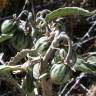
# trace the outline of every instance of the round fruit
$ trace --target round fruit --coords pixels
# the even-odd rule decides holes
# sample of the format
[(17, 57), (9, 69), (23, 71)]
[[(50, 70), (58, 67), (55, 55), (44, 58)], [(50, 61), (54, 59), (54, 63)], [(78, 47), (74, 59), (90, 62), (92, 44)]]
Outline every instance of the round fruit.
[(54, 57), (52, 61), (52, 64), (55, 64), (59, 62), (63, 59), (64, 59), (67, 53), (64, 48), (60, 48), (62, 49), (56, 51)]
[(52, 83), (60, 85), (60, 84), (64, 84), (65, 83), (69, 81), (67, 80), (70, 80), (72, 74), (71, 73), (71, 69), (67, 66), (63, 64), (54, 64), (51, 68), (50, 72), (50, 76)]
[(19, 31), (15, 33), (11, 41), (12, 41), (12, 45), (15, 49), (19, 51), (23, 49), (27, 48), (27, 47), (30, 42), (29, 42), (31, 37), (29, 35), (25, 35), (23, 31), (19, 30), (17, 30)]
[(45, 53), (49, 47), (50, 46), (50, 42), (48, 42), (47, 37), (42, 37), (38, 39), (35, 45), (35, 49), (39, 52), (37, 53), (44, 55)]
[(13, 19), (8, 20), (10, 19), (6, 20), (2, 23), (1, 28), (1, 30), (2, 34), (12, 34), (17, 30), (17, 26)]

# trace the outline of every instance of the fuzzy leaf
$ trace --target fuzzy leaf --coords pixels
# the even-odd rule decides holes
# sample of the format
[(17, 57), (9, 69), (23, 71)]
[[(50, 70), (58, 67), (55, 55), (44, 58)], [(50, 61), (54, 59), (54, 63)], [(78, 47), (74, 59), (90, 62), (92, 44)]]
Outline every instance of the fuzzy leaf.
[(65, 8), (60, 8), (56, 10), (55, 10), (50, 13), (46, 15), (45, 20), (47, 22), (49, 22), (59, 17), (68, 16), (73, 16), (71, 15), (75, 16), (76, 15), (89, 16), (93, 14), (87, 10), (84, 9), (79, 7), (63, 7)]
[(0, 65), (0, 73), (6, 73), (12, 71), (20, 70), (24, 70), (24, 68), (21, 68), (21, 65), (12, 66), (4, 65)]
[(92, 56), (88, 58), (87, 61), (88, 63), (92, 64), (96, 64), (96, 56)]

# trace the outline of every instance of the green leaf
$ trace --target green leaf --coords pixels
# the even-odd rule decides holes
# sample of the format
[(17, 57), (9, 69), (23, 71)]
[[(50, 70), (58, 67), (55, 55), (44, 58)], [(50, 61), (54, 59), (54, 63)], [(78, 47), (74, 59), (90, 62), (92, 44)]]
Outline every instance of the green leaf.
[(63, 7), (65, 8), (60, 8), (56, 10), (55, 10), (50, 13), (46, 15), (45, 20), (47, 22), (49, 22), (59, 17), (67, 16), (71, 16), (74, 15), (72, 16), (78, 15), (87, 16), (91, 16), (93, 14), (87, 10), (84, 9), (79, 7)]
[(74, 69), (78, 71), (87, 72), (96, 72), (96, 63), (93, 63), (95, 64), (85, 62), (83, 59), (79, 58), (78, 58), (75, 65), (74, 64)]
[(33, 76), (33, 65), (31, 66), (27, 69), (26, 76), (26, 77), (23, 83), (23, 88), (27, 93), (31, 93), (33, 90), (35, 86), (34, 85), (35, 80)]
[(11, 38), (12, 38), (13, 34), (7, 35), (9, 34), (3, 34), (1, 35), (0, 36), (0, 43), (1, 43)]
[(88, 63), (92, 64), (96, 64), (96, 56), (92, 56), (88, 58), (87, 61)]

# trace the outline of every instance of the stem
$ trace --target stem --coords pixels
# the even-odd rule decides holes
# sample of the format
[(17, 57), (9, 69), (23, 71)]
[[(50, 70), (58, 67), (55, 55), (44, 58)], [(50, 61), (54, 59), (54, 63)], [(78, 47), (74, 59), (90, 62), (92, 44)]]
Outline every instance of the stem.
[(76, 51), (77, 49), (77, 48), (82, 46), (83, 44), (95, 39), (96, 39), (96, 36), (92, 36), (94, 37), (91, 37), (82, 41), (77, 42), (79, 43), (74, 43), (73, 46)]
[(33, 23), (36, 28), (36, 21), (35, 23), (36, 17), (35, 13), (34, 0), (31, 0), (31, 7), (32, 5), (31, 9), (33, 18)]
[(28, 11), (26, 10), (22, 10), (18, 17), (16, 19), (18, 22), (20, 20), (23, 14), (26, 14), (24, 15), (28, 16)]
[(70, 83), (71, 84), (74, 80), (74, 78), (72, 78), (64, 87), (60, 93), (59, 92), (59, 96), (62, 96), (66, 90)]
[(90, 34), (96, 25), (96, 21), (94, 21), (93, 25), (89, 28), (88, 32), (79, 40), (82, 41), (87, 37), (87, 38), (90, 37)]
[(29, 0), (25, 0), (25, 5), (24, 3), (23, 10), (24, 10), (27, 4), (28, 5), (29, 4)]
[(66, 35), (68, 34), (65, 34), (64, 37), (67, 41), (69, 46), (67, 55), (65, 59), (66, 64), (67, 63), (71, 63), (69, 62), (71, 55), (72, 57), (71, 53), (72, 55), (72, 47), (70, 38)]
[(27, 57), (25, 56), (29, 53), (35, 53), (37, 51), (34, 49), (24, 49), (19, 52), (17, 52), (17, 54), (13, 57), (11, 58), (9, 62), (6, 62), (8, 66), (9, 65), (16, 65), (19, 61), (25, 57)]
[(42, 88), (43, 92), (43, 96), (52, 96), (51, 92), (49, 91), (49, 87), (48, 82), (44, 79), (46, 78), (42, 78), (41, 81)]
[(7, 73), (11, 71), (13, 71), (20, 70), (25, 71), (26, 68), (22, 67), (22, 65), (11, 66), (5, 65), (0, 65), (0, 73)]

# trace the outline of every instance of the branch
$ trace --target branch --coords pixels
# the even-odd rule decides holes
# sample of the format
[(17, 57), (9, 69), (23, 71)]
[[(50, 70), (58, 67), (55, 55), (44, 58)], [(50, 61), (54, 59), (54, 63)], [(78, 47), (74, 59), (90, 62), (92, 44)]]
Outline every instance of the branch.
[(6, 65), (16, 65), (19, 61), (25, 57), (27, 57), (25, 56), (29, 53), (35, 53), (37, 51), (34, 49), (24, 49), (19, 52), (17, 52), (17, 53), (13, 58), (12, 56), (9, 62), (5, 62), (8, 64)]

